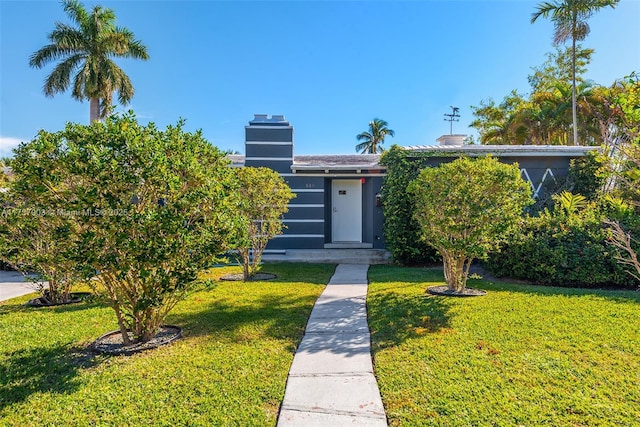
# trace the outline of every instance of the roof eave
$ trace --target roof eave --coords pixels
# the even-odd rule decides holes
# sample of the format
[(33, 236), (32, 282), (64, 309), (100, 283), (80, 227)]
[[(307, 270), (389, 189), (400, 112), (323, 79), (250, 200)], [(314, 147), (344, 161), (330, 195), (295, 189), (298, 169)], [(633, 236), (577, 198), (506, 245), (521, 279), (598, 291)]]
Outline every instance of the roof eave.
[(599, 146), (565, 146), (547, 145), (543, 146), (525, 145), (468, 145), (464, 146), (411, 146), (403, 147), (406, 151), (441, 153), (449, 155), (454, 154), (473, 156), (487, 155), (490, 154), (500, 157), (568, 157), (583, 156), (592, 151), (599, 150)]

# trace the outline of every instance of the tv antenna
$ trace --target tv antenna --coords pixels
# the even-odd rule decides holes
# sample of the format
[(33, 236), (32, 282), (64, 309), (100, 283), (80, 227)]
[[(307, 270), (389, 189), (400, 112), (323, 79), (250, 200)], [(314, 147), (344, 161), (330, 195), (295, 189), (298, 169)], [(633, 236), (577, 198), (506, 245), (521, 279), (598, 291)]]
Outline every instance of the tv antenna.
[(452, 113), (447, 114), (446, 112), (444, 115), (447, 118), (443, 119), (450, 122), (450, 135), (453, 135), (452, 130), (452, 125), (454, 121), (458, 122), (459, 120), (458, 118), (460, 117), (459, 113), (459, 109), (458, 107), (450, 106), (451, 110), (452, 108)]

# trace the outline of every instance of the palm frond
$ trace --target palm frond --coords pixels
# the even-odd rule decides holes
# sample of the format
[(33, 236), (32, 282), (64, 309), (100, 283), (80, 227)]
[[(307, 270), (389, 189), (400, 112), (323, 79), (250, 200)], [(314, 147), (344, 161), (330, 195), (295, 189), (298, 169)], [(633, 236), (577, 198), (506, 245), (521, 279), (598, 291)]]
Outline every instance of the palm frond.
[(363, 153), (364, 155), (369, 148), (370, 144), (368, 142), (364, 142), (357, 145), (356, 146), (356, 151), (362, 151), (362, 155)]
[(48, 36), (49, 40), (63, 50), (72, 51), (87, 50), (89, 47), (86, 42), (85, 37), (82, 32), (77, 29), (62, 23), (56, 23), (56, 27)]
[(110, 92), (101, 100), (100, 105), (100, 110), (99, 117), (100, 119), (104, 119), (106, 117), (111, 113), (112, 107), (113, 92)]
[(147, 47), (142, 44), (140, 40), (135, 40), (134, 35), (132, 32), (125, 28), (118, 27), (112, 32), (106, 34), (102, 41), (106, 50), (108, 50), (113, 56), (120, 57), (145, 60), (149, 59), (149, 55), (147, 51)]
[(129, 43), (129, 47), (127, 53), (123, 57), (135, 59), (148, 60), (150, 57), (146, 46), (144, 46), (140, 40), (134, 40)]
[(108, 67), (104, 68), (109, 71), (105, 79), (105, 80), (111, 82), (112, 86), (110, 92), (117, 91), (118, 93), (118, 99), (121, 104), (125, 105), (129, 103), (133, 96), (135, 91), (129, 77), (125, 74), (123, 70), (112, 61), (108, 61)]
[(559, 6), (555, 3), (548, 2), (544, 2), (537, 6), (537, 11), (533, 13), (531, 19), (531, 23), (535, 23), (537, 19), (541, 17), (548, 18)]
[(356, 136), (357, 140), (360, 141), (364, 140), (367, 141), (373, 140), (374, 138), (372, 134), (368, 132), (362, 132)]
[(88, 93), (87, 89), (89, 85), (90, 77), (91, 73), (89, 61), (85, 61), (84, 65), (79, 69), (74, 78), (74, 84), (72, 92), (72, 97), (78, 100), (89, 99), (92, 97)]
[(118, 100), (122, 105), (126, 105), (130, 102), (134, 95), (135, 91), (133, 86), (128, 76), (123, 73), (122, 77), (117, 89), (118, 93)]
[(83, 32), (88, 35), (90, 39), (97, 42), (106, 34), (115, 31), (115, 20), (116, 18), (114, 12), (110, 9), (106, 9), (98, 5), (93, 8), (89, 18), (85, 24), (83, 24)]
[(369, 130), (361, 133), (356, 136), (358, 141), (364, 141), (356, 146), (356, 151), (362, 150), (362, 153), (366, 153), (375, 154), (379, 151), (383, 151), (382, 145), (386, 136), (394, 136), (394, 131), (388, 128), (388, 123), (384, 120), (376, 118), (369, 122)]
[(573, 28), (573, 23), (565, 21), (560, 21), (555, 24), (555, 28), (553, 38), (553, 42), (555, 46), (560, 45), (571, 39), (574, 33)]
[(67, 90), (69, 86), (72, 73), (79, 65), (83, 58), (83, 54), (78, 54), (71, 56), (57, 65), (45, 81), (43, 88), (45, 95), (51, 97), (58, 92), (63, 92)]
[(82, 25), (81, 24), (88, 21), (89, 16), (86, 10), (82, 4), (77, 0), (63, 0), (62, 2), (64, 10), (71, 19), (78, 24)]
[(43, 47), (31, 55), (29, 61), (29, 66), (36, 68), (42, 68), (48, 63), (55, 60), (65, 56), (67, 52), (59, 48), (56, 44), (51, 44)]

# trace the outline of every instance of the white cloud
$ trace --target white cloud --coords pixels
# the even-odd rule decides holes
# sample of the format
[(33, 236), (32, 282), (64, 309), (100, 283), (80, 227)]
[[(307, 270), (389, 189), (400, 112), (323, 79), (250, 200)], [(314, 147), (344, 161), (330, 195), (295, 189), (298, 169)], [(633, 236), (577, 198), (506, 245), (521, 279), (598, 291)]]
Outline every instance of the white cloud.
[(18, 138), (10, 137), (0, 136), (0, 157), (8, 157), (12, 156), (12, 149), (18, 146), (21, 142), (26, 141)]

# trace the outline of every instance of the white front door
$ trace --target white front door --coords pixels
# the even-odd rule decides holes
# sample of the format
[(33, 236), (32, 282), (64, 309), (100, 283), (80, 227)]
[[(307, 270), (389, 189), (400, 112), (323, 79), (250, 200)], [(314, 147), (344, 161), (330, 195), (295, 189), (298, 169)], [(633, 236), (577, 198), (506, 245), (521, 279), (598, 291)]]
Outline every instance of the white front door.
[(332, 180), (332, 242), (362, 242), (362, 185), (360, 180)]

